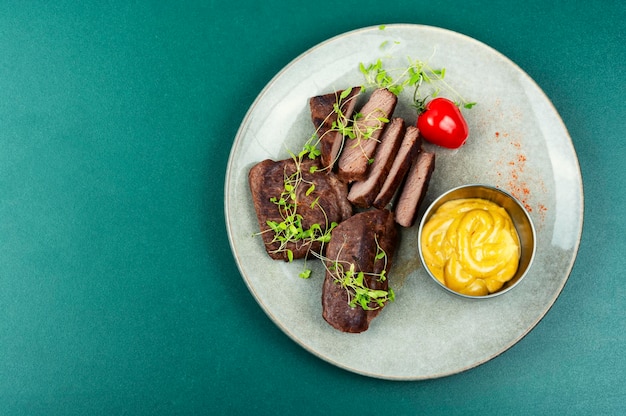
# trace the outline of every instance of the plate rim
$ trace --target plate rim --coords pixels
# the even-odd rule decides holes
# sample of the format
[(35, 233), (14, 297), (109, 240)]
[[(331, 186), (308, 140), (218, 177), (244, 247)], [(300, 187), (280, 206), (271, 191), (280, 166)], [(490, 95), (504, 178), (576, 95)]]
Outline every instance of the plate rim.
[[(545, 317), (557, 301), (569, 279), (577, 259), (583, 233), (585, 204), (584, 197), (584, 185), (578, 156), (569, 131), (552, 101), (534, 79), (515, 62), (491, 46), (475, 38), (450, 29), (423, 24), (403, 23), (391, 23), (382, 25), (372, 25), (354, 29), (332, 36), (316, 44), (299, 54), (280, 69), (262, 88), (250, 105), (240, 123), (230, 150), (226, 168), (224, 187), (224, 214), (230, 248), (241, 276), (256, 302), (275, 325), (293, 341), (313, 355), (332, 365), (354, 373), (374, 378), (403, 381), (435, 379), (465, 372), (492, 360), (507, 351), (529, 334)], [(283, 324), (262, 300), (243, 269), (234, 239), (230, 214), (229, 188), (233, 179), (233, 168), (237, 151), (242, 140), (244, 130), (259, 103), (267, 93), (290, 68), (312, 53), (338, 40), (382, 28), (393, 28), (439, 32), (454, 36), (487, 49), (492, 53), (496, 54), (533, 85), (556, 115), (561, 128), (568, 138), (567, 144), (574, 156), (573, 162), (577, 174), (576, 179), (580, 195), (578, 201), (580, 208), (577, 213), (578, 225), (575, 236), (574, 245), (571, 249), (572, 253), (563, 277), (549, 302), (545, 303), (543, 312), (523, 331), (516, 337), (485, 358), (454, 370), (423, 376), (399, 376), (375, 373), (350, 366), (328, 356), (313, 348)]]

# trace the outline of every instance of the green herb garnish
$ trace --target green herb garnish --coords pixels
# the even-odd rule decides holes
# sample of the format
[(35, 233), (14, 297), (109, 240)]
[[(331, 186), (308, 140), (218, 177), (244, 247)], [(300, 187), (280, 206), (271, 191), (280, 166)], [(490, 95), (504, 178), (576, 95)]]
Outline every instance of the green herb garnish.
[[(288, 248), (288, 244), (307, 245), (310, 250), (312, 243), (319, 242), (323, 245), (330, 241), (331, 232), (337, 225), (336, 221), (329, 224), (328, 218), (322, 206), (319, 202), (319, 197), (314, 199), (310, 204), (311, 209), (320, 209), (326, 220), (324, 224), (315, 223), (306, 229), (303, 225), (303, 216), (297, 211), (300, 203), (298, 196), (301, 189), (305, 189), (304, 194), (309, 197), (314, 194), (316, 188), (314, 182), (308, 181), (303, 177), (302, 163), (305, 158), (314, 159), (320, 156), (320, 152), (311, 138), (297, 155), (290, 152), (295, 165), (295, 171), (290, 174), (285, 173), (283, 190), (279, 196), (270, 198), (271, 202), (275, 204), (281, 217), (282, 221), (266, 220), (269, 229), (263, 232), (273, 232), (273, 237), (269, 244), (280, 243), (273, 253), (285, 253), (289, 262), (294, 261), (293, 251)], [(303, 278), (310, 278), (311, 270), (306, 268), (298, 275)], [(315, 166), (310, 168), (310, 173), (316, 172)]]
[[(343, 149), (346, 139), (353, 142), (352, 147), (361, 147), (363, 142), (367, 140), (374, 140), (373, 137), (376, 132), (383, 129), (385, 124), (389, 123), (388, 117), (379, 109), (366, 114), (359, 112), (355, 112), (350, 119), (342, 109), (346, 98), (352, 93), (352, 86), (341, 92), (333, 106), (333, 111), (327, 116), (330, 117), (336, 114), (336, 120), (333, 121), (329, 130), (323, 134), (328, 134), (336, 132), (340, 133), (343, 141), (341, 148)], [(322, 139), (318, 136), (319, 128), (312, 136), (310, 141), (317, 139), (316, 145)], [(370, 158), (369, 162), (370, 164), (374, 161)], [(341, 154), (340, 149), (337, 156)], [(366, 151), (362, 150), (365, 156)]]
[(333, 260), (317, 255), (323, 260), (327, 270), (333, 278), (336, 284), (340, 285), (345, 289), (347, 296), (347, 301), (350, 307), (360, 307), (364, 310), (375, 310), (383, 307), (387, 302), (396, 300), (394, 291), (389, 287), (388, 290), (374, 289), (368, 287), (366, 277), (373, 278), (381, 282), (386, 280), (387, 259), (387, 255), (379, 244), (375, 236), (377, 248), (377, 252), (375, 256), (375, 261), (384, 260), (384, 266), (381, 272), (376, 274), (362, 271), (357, 271), (355, 264), (345, 261)]
[(414, 87), (413, 100), (416, 106), (421, 106), (426, 98), (421, 98), (419, 88), (423, 83), (432, 84), (434, 88), (430, 95), (432, 98), (438, 96), (441, 91), (440, 86), (450, 93), (454, 95), (454, 100), (457, 105), (470, 109), (477, 103), (468, 101), (464, 98), (444, 80), (446, 73), (446, 68), (436, 69), (429, 66), (427, 62), (408, 57), (408, 66), (404, 68), (389, 69), (385, 68), (381, 59), (367, 65), (363, 63), (359, 63), (359, 70), (364, 76), (367, 84), (375, 86), (379, 88), (386, 88), (398, 96), (401, 93), (408, 87)]

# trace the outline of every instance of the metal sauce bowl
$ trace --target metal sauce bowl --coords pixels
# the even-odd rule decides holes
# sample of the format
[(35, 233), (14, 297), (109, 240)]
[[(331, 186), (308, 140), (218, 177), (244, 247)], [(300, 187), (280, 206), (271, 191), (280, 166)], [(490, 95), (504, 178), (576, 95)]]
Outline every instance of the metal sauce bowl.
[[(530, 215), (521, 203), (510, 194), (496, 187), (480, 184), (470, 184), (457, 187), (447, 191), (436, 199), (426, 210), (420, 222), (418, 233), (418, 249), (421, 262), (424, 268), (432, 279), (445, 290), (458, 296), (474, 299), (486, 299), (501, 295), (509, 291), (519, 284), (526, 275), (532, 264), (536, 249), (536, 232)], [(518, 269), (513, 277), (496, 292), (483, 296), (472, 296), (459, 293), (447, 287), (434, 276), (428, 268), (424, 259), (421, 244), (422, 231), (425, 224), (441, 205), (447, 201), (467, 198), (479, 198), (491, 201), (504, 208), (510, 216), (517, 231), (521, 247), (521, 252)]]

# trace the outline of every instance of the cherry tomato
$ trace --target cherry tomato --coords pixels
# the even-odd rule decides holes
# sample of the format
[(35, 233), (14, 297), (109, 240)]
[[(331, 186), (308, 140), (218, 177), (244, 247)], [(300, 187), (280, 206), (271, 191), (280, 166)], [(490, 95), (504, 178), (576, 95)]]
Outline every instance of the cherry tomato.
[(450, 100), (442, 97), (438, 97), (433, 99), (425, 104), (424, 110), (419, 115), (417, 121), (417, 127), (424, 139), (436, 145), (448, 148), (458, 148), (464, 144), (468, 136), (469, 130), (466, 122), (460, 110), (456, 104)]

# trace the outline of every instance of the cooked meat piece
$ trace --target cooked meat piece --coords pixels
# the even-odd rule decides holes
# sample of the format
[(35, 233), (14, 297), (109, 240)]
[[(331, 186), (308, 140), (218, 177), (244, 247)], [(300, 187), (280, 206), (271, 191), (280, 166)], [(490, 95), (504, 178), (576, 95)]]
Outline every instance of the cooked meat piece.
[(380, 137), (386, 125), (384, 121), (390, 119), (397, 103), (397, 96), (386, 89), (377, 89), (372, 94), (369, 99), (359, 111), (360, 117), (354, 121), (354, 128), (356, 136), (354, 139), (346, 139), (338, 161), (338, 174), (340, 179), (348, 183), (359, 180), (366, 180), (370, 160), (374, 154)]
[(419, 134), (419, 130), (413, 126), (408, 126), (404, 138), (387, 177), (379, 193), (373, 203), (374, 206), (380, 209), (385, 208), (391, 201), (397, 190), (401, 185), (410, 166), (412, 161), (421, 148), (421, 138)]
[[(282, 248), (280, 241), (274, 241), (275, 234), (266, 221), (284, 222), (277, 204), (272, 202), (272, 198), (280, 199), (281, 195), (285, 190), (285, 178), (291, 177), (297, 170), (294, 159), (286, 159), (279, 161), (265, 160), (253, 166), (249, 172), (249, 184), (262, 238), (267, 252), (270, 258), (288, 260), (287, 249), (292, 251), (294, 259), (303, 258), (308, 255), (310, 251), (319, 253), (322, 247), (321, 242), (299, 241), (290, 241)], [(338, 180), (335, 174), (318, 171), (314, 173), (310, 173), (310, 166), (319, 166), (319, 159), (306, 159), (301, 163), (302, 183), (296, 187), (297, 213), (302, 216), (301, 226), (304, 230), (308, 229), (314, 224), (319, 224), (324, 233), (332, 222), (340, 222), (352, 215), (352, 207), (347, 198), (347, 185)], [(309, 196), (305, 195), (311, 183), (315, 185), (315, 190)], [(318, 204), (311, 208), (310, 204), (318, 197)]]
[(405, 181), (394, 209), (396, 222), (403, 227), (410, 227), (414, 225), (420, 205), (426, 193), (431, 176), (435, 168), (435, 153), (421, 151), (414, 160), (408, 173)]
[(405, 133), (405, 124), (403, 119), (394, 117), (386, 128), (382, 136), (374, 157), (374, 161), (369, 170), (367, 179), (363, 181), (358, 181), (352, 184), (348, 196), (349, 201), (354, 205), (361, 208), (367, 208), (371, 206), (378, 193), (382, 187), (385, 180), (388, 175)]
[[(344, 332), (358, 333), (367, 330), (371, 322), (381, 311), (382, 307), (372, 310), (365, 310), (360, 306), (351, 307), (349, 303), (354, 293), (337, 281), (337, 277), (333, 272), (333, 266), (337, 263), (341, 264), (344, 270), (350, 270), (350, 264), (354, 265), (355, 272), (363, 271), (365, 275), (364, 284), (371, 289), (389, 291), (388, 279), (381, 281), (376, 277), (384, 270), (388, 272), (396, 248), (398, 236), (397, 226), (390, 211), (373, 209), (356, 214), (340, 224), (332, 232), (332, 237), (327, 247), (326, 254), (327, 259), (326, 264), (328, 270), (323, 284), (322, 293), (323, 318), (333, 327)], [(387, 259), (376, 259), (379, 246), (386, 253)], [(374, 303), (370, 303), (370, 307), (379, 307)]]
[[(343, 136), (340, 131), (332, 130), (332, 124), (338, 120), (338, 115), (334, 108), (344, 90), (334, 92), (309, 98), (309, 103), (312, 121), (316, 129), (317, 134), (320, 139), (319, 145), (321, 153), (322, 166), (332, 168), (337, 159), (342, 146)], [(342, 115), (343, 121), (349, 124), (361, 91), (361, 87), (353, 87), (345, 98), (341, 99), (340, 107)]]

